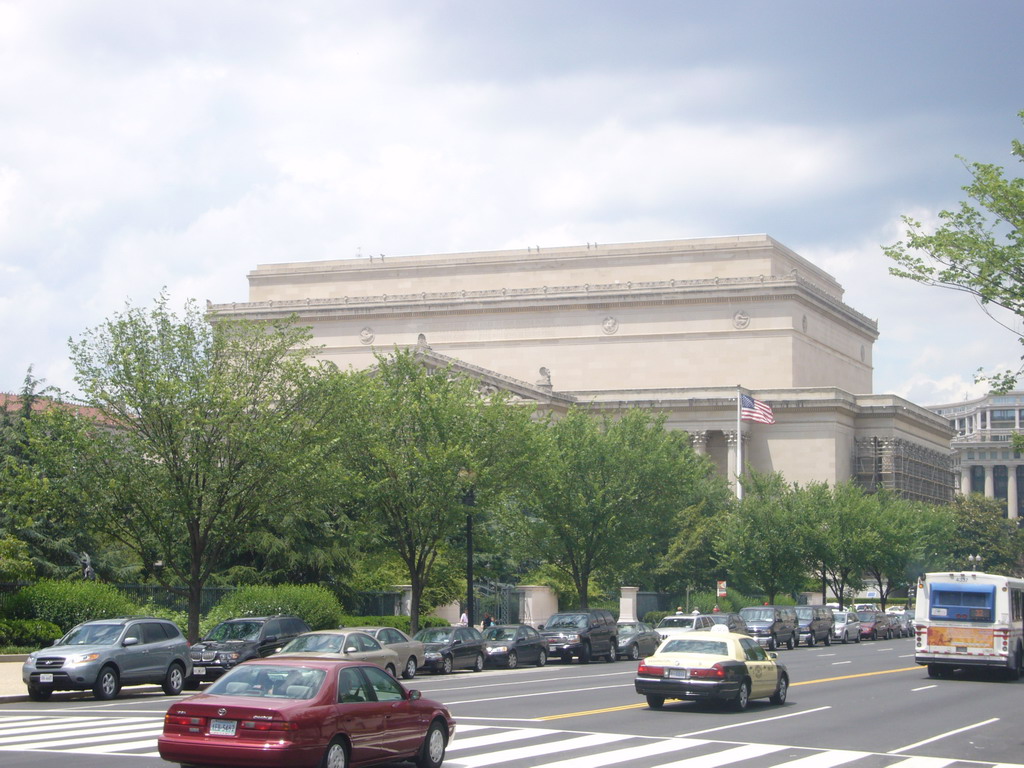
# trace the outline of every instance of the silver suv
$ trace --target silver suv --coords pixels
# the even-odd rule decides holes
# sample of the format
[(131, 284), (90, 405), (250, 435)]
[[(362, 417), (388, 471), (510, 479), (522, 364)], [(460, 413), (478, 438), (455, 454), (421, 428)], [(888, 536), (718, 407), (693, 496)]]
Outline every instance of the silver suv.
[(165, 694), (174, 695), (181, 693), (185, 679), (192, 673), (188, 644), (177, 625), (167, 620), (145, 617), (124, 617), (90, 621), (77, 625), (53, 645), (30, 654), (23, 665), (23, 679), (31, 699), (38, 701), (48, 700), (54, 690), (92, 690), (95, 698), (105, 700), (115, 698), (123, 685), (161, 683)]

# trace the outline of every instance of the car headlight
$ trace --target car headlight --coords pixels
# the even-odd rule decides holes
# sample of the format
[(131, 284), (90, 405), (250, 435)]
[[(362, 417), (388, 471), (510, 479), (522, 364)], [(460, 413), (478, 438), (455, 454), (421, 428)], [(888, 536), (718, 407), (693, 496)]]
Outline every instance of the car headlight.
[(27, 656), (26, 663), (31, 664), (35, 663), (38, 652), (32, 652)]
[(440, 658), (441, 654), (436, 651), (426, 651), (424, 655), (426, 659), (435, 659)]
[(566, 634), (567, 641), (572, 642), (578, 642), (580, 639), (580, 635), (577, 633)]
[(504, 645), (500, 646), (493, 646), (487, 649), (491, 653), (505, 653), (508, 651), (508, 647)]
[(94, 661), (100, 658), (100, 653), (88, 653), (86, 654), (81, 654), (69, 657), (66, 663), (73, 664), (85, 663)]

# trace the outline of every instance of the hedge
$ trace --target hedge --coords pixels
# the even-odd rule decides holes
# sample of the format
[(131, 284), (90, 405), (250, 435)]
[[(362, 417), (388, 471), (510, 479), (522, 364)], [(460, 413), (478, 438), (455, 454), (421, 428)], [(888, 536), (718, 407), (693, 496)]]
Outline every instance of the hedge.
[(38, 648), (52, 645), (54, 641), (62, 636), (61, 628), (48, 621), (36, 619), (0, 619), (0, 646), (14, 646)]
[(143, 608), (112, 586), (104, 583), (83, 580), (69, 581), (45, 580), (23, 588), (8, 601), (6, 613), (8, 619), (40, 619), (56, 625), (59, 629), (57, 637), (83, 621), (142, 614)]
[(300, 617), (314, 630), (338, 627), (343, 614), (343, 610), (336, 596), (326, 588), (316, 585), (254, 585), (240, 588), (220, 601), (201, 622), (201, 634), (205, 634), (219, 622), (233, 618), (251, 616), (288, 615)]
[[(386, 626), (397, 628), (409, 635), (411, 630), (411, 617), (398, 615), (372, 616), (363, 616), (343, 615), (340, 620), (339, 627)], [(431, 627), (445, 627), (450, 626), (450, 621), (434, 616), (424, 616), (420, 615), (420, 629)]]

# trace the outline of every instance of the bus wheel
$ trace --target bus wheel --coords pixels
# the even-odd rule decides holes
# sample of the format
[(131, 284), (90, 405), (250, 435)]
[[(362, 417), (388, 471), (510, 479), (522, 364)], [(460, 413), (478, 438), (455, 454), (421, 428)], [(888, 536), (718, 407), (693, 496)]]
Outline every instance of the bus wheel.
[(1009, 668), (1007, 676), (1010, 681), (1016, 681), (1020, 679), (1022, 675), (1022, 666), (1024, 666), (1024, 653), (1022, 650), (1021, 646), (1018, 646), (1012, 661), (1012, 666)]

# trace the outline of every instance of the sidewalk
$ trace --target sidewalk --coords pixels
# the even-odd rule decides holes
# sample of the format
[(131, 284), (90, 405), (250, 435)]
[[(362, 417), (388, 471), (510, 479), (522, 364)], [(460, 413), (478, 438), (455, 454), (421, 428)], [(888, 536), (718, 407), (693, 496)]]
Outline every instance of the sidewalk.
[[(22, 667), (25, 656), (0, 655), (0, 703), (30, 701), (26, 687), (22, 680)], [(92, 691), (58, 691), (53, 694), (54, 701), (78, 698), (92, 698)], [(143, 686), (126, 687), (125, 691), (141, 692), (160, 691), (159, 686)]]

